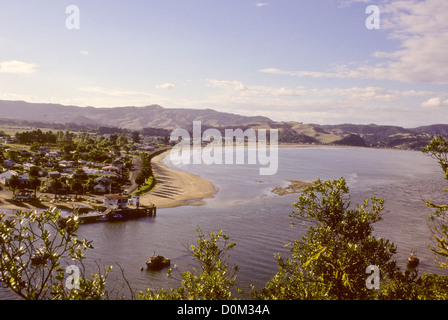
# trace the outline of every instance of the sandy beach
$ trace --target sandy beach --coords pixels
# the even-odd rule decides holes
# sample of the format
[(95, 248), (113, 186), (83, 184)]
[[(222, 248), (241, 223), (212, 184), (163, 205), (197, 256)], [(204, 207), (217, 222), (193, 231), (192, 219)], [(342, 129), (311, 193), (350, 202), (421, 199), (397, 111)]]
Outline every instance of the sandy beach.
[(157, 208), (169, 208), (187, 205), (196, 206), (204, 204), (204, 199), (213, 198), (218, 191), (213, 183), (197, 175), (171, 169), (166, 166), (162, 160), (169, 152), (169, 150), (151, 159), (152, 169), (157, 182), (155, 186), (151, 192), (140, 197), (140, 201), (142, 205), (146, 205), (155, 204)]

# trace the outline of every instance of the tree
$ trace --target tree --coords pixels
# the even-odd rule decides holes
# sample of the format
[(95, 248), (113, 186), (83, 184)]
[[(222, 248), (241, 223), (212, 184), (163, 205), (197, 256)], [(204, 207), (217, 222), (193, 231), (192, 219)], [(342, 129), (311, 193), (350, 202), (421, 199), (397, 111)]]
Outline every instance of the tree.
[[(196, 231), (198, 236), (197, 245), (191, 245), (190, 252), (197, 262), (197, 266), (190, 271), (182, 273), (182, 286), (168, 291), (162, 290), (158, 292), (148, 289), (138, 294), (138, 299), (146, 299), (150, 300), (159, 299), (177, 299), (200, 300), (225, 300), (232, 299), (232, 295), (231, 290), (235, 284), (237, 277), (238, 269), (237, 265), (231, 269), (230, 264), (228, 251), (232, 249), (236, 244), (233, 242), (229, 242), (229, 237), (224, 234), (222, 230), (210, 233), (207, 238), (198, 227)], [(171, 268), (167, 275), (172, 277), (172, 272)]]
[(15, 175), (12, 175), (8, 182), (9, 187), (12, 189), (13, 193), (14, 196), (17, 188), (21, 185), (21, 182), (18, 176), (14, 174)]
[(33, 142), (30, 147), (30, 151), (35, 152), (37, 152), (39, 149), (40, 151), (41, 145), (37, 142)]
[(117, 141), (118, 145), (123, 148), (128, 146), (128, 138), (124, 135), (120, 135)]
[[(1, 236), (0, 243), (0, 281), (20, 297), (27, 300), (50, 299), (105, 299), (108, 295), (105, 285), (109, 267), (104, 275), (94, 273), (91, 280), (87, 279), (84, 274), (83, 260), (87, 249), (93, 248), (90, 241), (78, 239), (76, 232), (79, 225), (76, 217), (61, 219), (59, 212), (44, 211), (46, 212), (17, 212), (17, 218), (12, 220), (6, 219), (4, 214), (0, 214), (0, 232)], [(71, 272), (79, 271), (79, 273), (72, 273), (72, 277), (65, 279), (66, 267), (70, 267)]]
[(146, 153), (141, 153), (140, 157), (141, 161), (141, 169), (134, 180), (136, 184), (140, 186), (144, 184), (146, 180), (152, 177), (153, 177), (152, 167), (151, 163), (151, 159), (149, 155)]
[(50, 190), (54, 193), (56, 194), (59, 193), (59, 190), (62, 189), (63, 184), (62, 183), (59, 178), (54, 178), (56, 179), (52, 179), (50, 183)]
[(118, 135), (116, 134), (112, 134), (111, 136), (110, 134), (109, 141), (111, 145), (115, 145), (117, 143)]
[(97, 149), (92, 149), (88, 154), (88, 156), (89, 160), (98, 162), (102, 162), (107, 159), (108, 159), (108, 157), (105, 152), (101, 151)]
[(21, 155), (20, 151), (16, 150), (8, 150), (7, 153), (7, 157), (12, 160), (15, 161), (19, 161), (20, 157), (21, 159)]
[(73, 174), (72, 178), (76, 180), (80, 180), (82, 182), (86, 182), (89, 178), (88, 176), (83, 170), (79, 169)]
[(86, 192), (92, 192), (94, 190), (94, 186), (96, 185), (95, 179), (91, 178), (89, 178), (85, 183), (84, 187)]
[(139, 186), (143, 185), (147, 179), (145, 175), (141, 170), (137, 175), (134, 181), (135, 181), (135, 183)]
[(396, 247), (387, 240), (374, 237), (372, 224), (381, 220), (384, 207), (384, 200), (374, 197), (354, 207), (350, 205), (349, 190), (344, 178), (337, 180), (324, 182), (317, 180), (314, 185), (305, 189), (293, 206), (299, 210), (291, 213), (290, 218), (293, 226), (299, 223), (306, 223), (310, 225), (305, 235), (299, 240), (293, 241), (291, 249), (292, 259), (283, 260), (280, 255), (276, 255), (280, 271), (268, 283), (260, 294), (260, 298), (269, 299), (366, 299), (371, 298), (375, 291), (366, 289), (366, 268), (371, 265), (379, 266), (382, 276), (393, 276), (398, 270), (395, 261), (390, 260), (396, 252)]
[(37, 177), (39, 177), (40, 173), (40, 168), (38, 166), (34, 166), (29, 169), (29, 173), (28, 173), (30, 178)]
[[(426, 205), (431, 208), (435, 209), (434, 213), (429, 217), (428, 225), (434, 241), (435, 245), (429, 245), (429, 249), (439, 257), (448, 258), (448, 227), (447, 220), (448, 204), (437, 204), (429, 200), (425, 200)], [(413, 292), (418, 299), (448, 299), (448, 276), (444, 275), (426, 274), (414, 281)], [(444, 175), (445, 180), (448, 180), (448, 140), (439, 135), (437, 138), (431, 140), (429, 144), (422, 149), (423, 153), (435, 159), (441, 168)], [(448, 264), (444, 261), (439, 260), (439, 267), (448, 269)], [(442, 190), (448, 192), (447, 188)], [(392, 291), (393, 295), (396, 292)], [(404, 298), (410, 298), (406, 296)]]
[(74, 192), (76, 194), (82, 194), (83, 190), (84, 192), (84, 187), (82, 181), (77, 179), (72, 179), (70, 184), (72, 192)]
[(62, 146), (62, 150), (65, 154), (69, 154), (71, 152), (76, 150), (76, 148), (75, 144), (66, 143)]
[(34, 190), (34, 198), (36, 198), (37, 189), (41, 186), (41, 182), (39, 178), (35, 177), (32, 177), (30, 180), (30, 185), (29, 183), (30, 188)]
[[(430, 245), (430, 250), (438, 256), (444, 257), (448, 257), (448, 224), (446, 223), (448, 208), (448, 204), (437, 204), (431, 201), (425, 200), (427, 206), (435, 209), (435, 213), (429, 217), (429, 227), (435, 242), (435, 247)], [(437, 160), (444, 174), (445, 179), (448, 180), (448, 140), (439, 135), (436, 139), (434, 139), (423, 149), (423, 153), (428, 155)], [(440, 266), (443, 268), (448, 268), (448, 263), (440, 261)], [(444, 191), (448, 192), (445, 188)]]
[(140, 143), (141, 139), (140, 141), (140, 133), (137, 131), (133, 131), (131, 134), (131, 138), (134, 143)]

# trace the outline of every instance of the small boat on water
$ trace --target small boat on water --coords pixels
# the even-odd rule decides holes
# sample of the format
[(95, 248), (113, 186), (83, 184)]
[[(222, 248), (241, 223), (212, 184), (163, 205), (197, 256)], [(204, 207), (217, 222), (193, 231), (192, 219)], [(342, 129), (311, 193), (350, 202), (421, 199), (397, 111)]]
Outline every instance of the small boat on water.
[(407, 264), (409, 268), (413, 268), (417, 267), (417, 266), (419, 263), (419, 259), (416, 255), (411, 253), (411, 254), (408, 259), (408, 263)]
[(125, 218), (122, 214), (118, 213), (116, 214), (115, 214), (111, 216), (110, 216), (107, 218), (111, 221), (120, 221), (125, 220)]
[(107, 216), (106, 215), (102, 215), (102, 216), (96, 218), (95, 220), (98, 221), (107, 221), (109, 220)]
[(170, 266), (170, 259), (164, 257), (159, 255), (160, 256), (154, 256), (149, 258), (149, 259), (146, 263), (148, 268), (151, 269), (155, 270), (159, 270), (164, 268)]

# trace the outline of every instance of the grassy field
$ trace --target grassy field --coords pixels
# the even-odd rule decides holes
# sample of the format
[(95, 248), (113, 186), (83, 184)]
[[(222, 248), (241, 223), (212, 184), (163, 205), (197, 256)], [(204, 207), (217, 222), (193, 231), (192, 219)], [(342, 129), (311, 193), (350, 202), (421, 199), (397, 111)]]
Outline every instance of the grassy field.
[(46, 128), (26, 126), (14, 126), (4, 125), (0, 125), (0, 132), (2, 132), (8, 135), (13, 136), (18, 132), (22, 132), (31, 131), (39, 129), (43, 132), (52, 131), (57, 131), (57, 130)]
[(152, 176), (147, 179), (146, 179), (144, 184), (140, 186), (137, 190), (132, 193), (134, 195), (142, 195), (147, 193), (151, 191), (154, 187), (156, 183), (156, 179)]

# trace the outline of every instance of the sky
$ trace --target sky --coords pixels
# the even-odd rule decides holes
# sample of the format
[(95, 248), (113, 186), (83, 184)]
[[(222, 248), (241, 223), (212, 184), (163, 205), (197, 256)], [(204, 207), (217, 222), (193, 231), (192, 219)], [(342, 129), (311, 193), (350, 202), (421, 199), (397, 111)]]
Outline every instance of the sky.
[[(345, 123), (395, 125), (407, 127), (444, 123), (448, 121), (448, 0), (369, 1), (365, 0), (230, 0), (42, 0), (38, 1), (0, 0), (0, 99), (82, 106), (113, 107), (159, 105), (166, 108), (212, 109), (244, 115), (262, 115), (277, 121), (295, 121), (307, 123), (330, 124)], [(371, 5), (377, 6), (377, 11), (368, 10)]]

